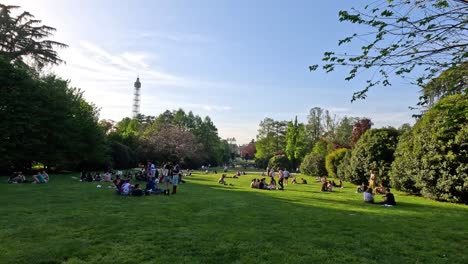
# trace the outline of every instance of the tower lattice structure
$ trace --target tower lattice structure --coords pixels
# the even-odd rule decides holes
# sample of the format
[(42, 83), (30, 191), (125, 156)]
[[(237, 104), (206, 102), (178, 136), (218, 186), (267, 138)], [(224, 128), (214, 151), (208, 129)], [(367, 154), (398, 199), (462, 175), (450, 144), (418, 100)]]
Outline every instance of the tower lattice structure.
[(135, 83), (134, 84), (134, 94), (133, 107), (132, 114), (133, 118), (136, 118), (140, 113), (140, 94), (141, 84), (138, 76), (137, 79)]

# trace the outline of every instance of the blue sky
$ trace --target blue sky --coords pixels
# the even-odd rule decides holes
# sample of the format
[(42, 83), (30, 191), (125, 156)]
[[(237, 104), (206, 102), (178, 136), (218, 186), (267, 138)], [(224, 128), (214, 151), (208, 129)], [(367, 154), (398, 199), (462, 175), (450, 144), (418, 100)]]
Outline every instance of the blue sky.
[[(362, 88), (367, 73), (350, 82), (344, 81), (345, 71), (339, 70), (331, 74), (320, 72), (309, 73), (308, 66), (319, 62), (324, 51), (337, 49), (337, 40), (362, 29), (353, 25), (338, 22), (338, 10), (365, 5), (365, 1), (342, 1), (338, 0), (320, 1), (176, 1), (158, 1), (146, 0), (134, 1), (84, 0), (78, 1), (36, 0), (7, 1), (3, 2), (20, 5), (48, 25), (58, 28), (54, 39), (69, 44), (69, 48), (59, 52), (67, 63), (50, 69), (85, 91), (85, 97), (102, 109), (100, 118), (118, 120), (131, 114), (133, 83), (138, 73), (142, 83), (142, 96), (141, 113), (149, 115), (157, 115), (166, 109), (184, 108), (202, 116), (209, 115), (215, 123), (222, 138), (235, 137), (238, 143), (245, 143), (255, 137), (259, 122), (266, 117), (283, 120), (291, 120), (297, 115), (300, 120), (305, 121), (310, 108), (317, 106), (328, 109), (338, 116), (346, 115), (368, 117), (372, 119), (376, 127), (391, 125), (398, 126), (406, 122), (413, 122), (408, 106), (414, 106), (418, 99), (418, 87), (412, 86), (408, 81), (396, 79), (391, 87), (375, 88), (364, 101), (350, 103), (353, 92)], [(355, 47), (340, 47), (351, 52)]]

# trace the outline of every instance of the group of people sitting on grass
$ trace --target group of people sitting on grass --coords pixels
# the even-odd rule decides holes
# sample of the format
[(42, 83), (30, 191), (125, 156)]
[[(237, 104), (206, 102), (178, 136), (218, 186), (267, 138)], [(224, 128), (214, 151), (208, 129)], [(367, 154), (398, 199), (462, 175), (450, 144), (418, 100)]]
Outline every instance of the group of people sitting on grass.
[(333, 192), (333, 189), (336, 188), (343, 188), (343, 184), (342, 180), (339, 180), (339, 184), (336, 184), (334, 180), (328, 180), (327, 182), (327, 178), (324, 176), (322, 177), (321, 177), (320, 181), (322, 185), (321, 186), (321, 191), (324, 192)]
[[(396, 202), (394, 196), (391, 192), (390, 188), (385, 188), (385, 195), (383, 196), (384, 200), (384, 201), (376, 204), (381, 204), (387, 206), (395, 206), (396, 204)], [(367, 203), (375, 203), (374, 200), (373, 188), (367, 188), (363, 193), (364, 202)]]
[(270, 177), (270, 179), (269, 183), (266, 182), (266, 178), (256, 179), (252, 179), (250, 186), (251, 188), (267, 190), (277, 190), (278, 188), (275, 180), (274, 177)]
[[(38, 173), (34, 175), (33, 174), (31, 183), (39, 184), (48, 183), (49, 181), (49, 176), (45, 170), (43, 170), (36, 172)], [(27, 183), (28, 181), (25, 175), (23, 175), (22, 171), (18, 171), (20, 172), (13, 172), (13, 174), (9, 177), (8, 182), (9, 183), (17, 184), (22, 183)]]
[[(159, 194), (170, 195), (171, 193), (169, 189), (172, 184), (172, 193), (173, 195), (177, 193), (177, 188), (180, 183), (185, 183), (182, 179), (182, 172), (179, 164), (165, 163), (161, 169), (157, 170), (154, 164), (148, 161), (148, 165), (146, 169), (146, 177), (143, 179), (146, 180), (146, 185), (143, 191), (139, 186), (139, 184), (130, 185), (131, 177), (127, 177), (126, 179), (121, 179), (118, 176), (113, 182), (117, 193), (122, 195), (126, 195), (141, 196), (144, 194), (148, 195), (153, 194)], [(162, 188), (158, 187), (158, 184), (163, 184)], [(188, 174), (192, 175), (189, 171)], [(136, 177), (137, 180), (140, 177)]]
[(357, 193), (363, 193), (364, 202), (369, 203), (375, 203), (374, 200), (374, 195), (380, 194), (384, 194), (383, 198), (385, 200), (377, 204), (382, 204), (386, 206), (395, 206), (396, 202), (394, 196), (391, 192), (389, 188), (384, 187), (383, 183), (381, 182), (380, 182), (378, 187), (375, 187), (376, 179), (377, 178), (374, 172), (374, 170), (370, 170), (370, 177), (368, 183), (370, 184), (368, 185), (364, 182), (363, 181), (362, 185), (358, 186), (356, 190)]
[(301, 178), (301, 182), (297, 182), (297, 181), (296, 177), (293, 177), (292, 180), (292, 182), (290, 183), (295, 184), (307, 184), (307, 180), (303, 178)]
[(80, 181), (83, 182), (112, 182), (113, 180), (117, 175), (117, 174), (112, 171), (108, 171), (102, 174), (99, 172), (94, 173), (82, 171), (80, 177)]
[[(172, 194), (176, 194), (178, 185), (185, 182), (182, 178), (182, 176), (191, 176), (192, 172), (188, 170), (183, 174), (179, 164), (166, 163), (160, 168), (158, 170), (152, 162), (148, 162), (147, 166), (135, 172), (125, 172), (119, 171), (115, 172), (110, 170), (102, 174), (98, 172), (96, 173), (82, 171), (80, 178), (80, 182), (108, 182), (113, 184), (111, 187), (115, 188), (117, 194), (126, 195), (139, 196), (153, 194), (159, 194), (170, 195), (171, 193), (169, 189), (172, 185)], [(140, 188), (140, 184), (131, 184), (132, 181), (143, 181), (147, 183), (144, 189)]]

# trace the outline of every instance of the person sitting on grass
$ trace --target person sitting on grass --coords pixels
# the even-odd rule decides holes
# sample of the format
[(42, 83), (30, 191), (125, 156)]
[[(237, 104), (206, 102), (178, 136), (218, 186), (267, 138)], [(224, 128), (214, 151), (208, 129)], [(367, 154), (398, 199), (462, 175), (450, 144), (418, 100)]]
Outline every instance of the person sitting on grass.
[(368, 188), (363, 194), (365, 204), (366, 203), (374, 203), (374, 199), (372, 191), (373, 191), (372, 188)]
[(379, 187), (376, 187), (374, 190), (375, 194), (385, 194), (386, 192), (386, 188), (384, 187), (382, 182), (380, 182), (379, 185)]
[(32, 176), (33, 178), (33, 183), (38, 184), (47, 183), (47, 182), (43, 174), (41, 173), (43, 172), (38, 172), (37, 174)]
[(276, 190), (277, 188), (275, 179), (272, 177), (271, 176), (270, 182), (268, 186), (268, 189), (271, 190)]
[(131, 191), (131, 195), (134, 196), (143, 196), (144, 193), (142, 189), (141, 189), (139, 184), (136, 184), (132, 189)]
[(219, 185), (220, 184), (227, 185), (226, 181), (225, 183), (226, 174), (222, 174), (221, 178), (218, 180)]
[(126, 179), (122, 185), (121, 188), (120, 194), (123, 195), (129, 195), (131, 191), (132, 187), (130, 183), (130, 180), (128, 179)]
[(297, 179), (296, 181), (296, 177), (293, 177), (291, 183), (292, 184), (298, 184)]
[(20, 183), (24, 183), (26, 180), (25, 176), (23, 175), (21, 171), (19, 172), (14, 172), (12, 176), (9, 178), (8, 183), (16, 183), (14, 184)]
[(396, 202), (394, 196), (390, 191), (390, 188), (386, 188), (385, 191), (384, 201), (380, 203), (386, 206), (395, 206), (396, 204)]
[(324, 192), (328, 191), (327, 184), (328, 186), (327, 182), (322, 182), (321, 191)]
[(89, 182), (93, 182), (94, 180), (94, 179), (90, 172), (89, 171), (86, 175), (86, 181)]
[(303, 184), (307, 184), (307, 180), (303, 178), (301, 178), (301, 183)]
[(105, 172), (107, 173), (104, 173), (102, 180), (102, 182), (112, 182), (112, 176), (109, 172)]
[(327, 188), (329, 192), (332, 192), (333, 190), (333, 186), (334, 188), (333, 183), (332, 181), (329, 181), (327, 185)]
[(122, 185), (123, 185), (124, 181), (122, 179), (121, 180), (119, 176), (116, 176), (116, 179), (113, 181), (114, 187), (115, 188), (117, 193), (120, 194)]
[(362, 193), (366, 191), (368, 187), (367, 186), (364, 181), (362, 184), (363, 185), (358, 186), (356, 190), (356, 193)]
[(99, 172), (95, 174), (97, 175), (94, 176), (94, 181), (96, 181), (100, 182), (102, 179), (100, 173)]
[(250, 188), (256, 188), (256, 179), (252, 179), (250, 186)]
[(82, 171), (80, 177), (80, 182), (85, 182), (86, 180), (86, 175), (87, 175), (85, 171)]
[(259, 189), (266, 189), (267, 183), (266, 185), (265, 178), (262, 178), (259, 183), (258, 186)]

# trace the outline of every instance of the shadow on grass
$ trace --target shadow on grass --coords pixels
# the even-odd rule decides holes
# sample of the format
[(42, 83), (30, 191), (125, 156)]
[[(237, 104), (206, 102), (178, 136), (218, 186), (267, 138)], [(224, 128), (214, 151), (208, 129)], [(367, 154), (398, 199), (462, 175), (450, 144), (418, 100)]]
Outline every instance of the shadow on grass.
[(114, 195), (111, 189), (97, 189), (94, 183), (81, 183), (67, 179), (56, 179), (49, 185), (2, 188), (0, 214), (5, 217), (0, 218), (0, 236), (5, 243), (0, 243), (0, 263), (109, 263), (162, 262), (189, 263), (363, 263), (427, 263), (442, 262), (463, 263), (467, 261), (464, 251), (467, 240), (467, 211), (459, 208), (419, 204), (403, 201), (397, 207), (389, 208), (362, 203), (362, 195), (347, 192), (325, 193), (317, 191), (314, 185), (296, 187), (282, 191), (267, 191), (247, 189), (248, 179), (239, 180), (236, 186), (217, 186), (215, 176), (207, 177), (200, 175), (185, 178), (189, 182), (180, 186), (178, 194), (173, 196), (125, 197)]

